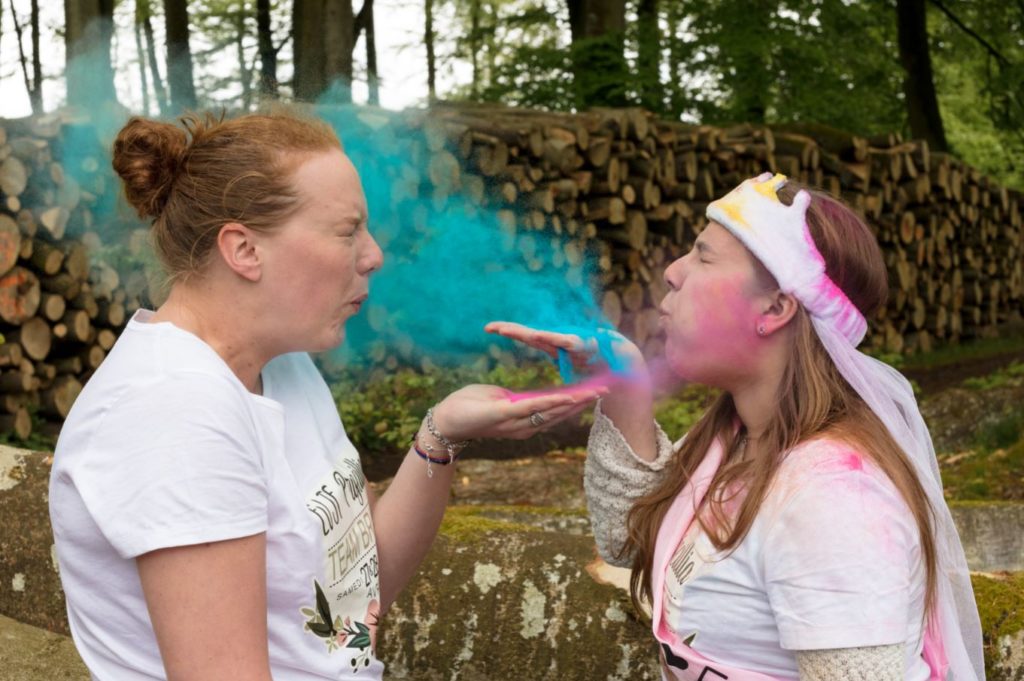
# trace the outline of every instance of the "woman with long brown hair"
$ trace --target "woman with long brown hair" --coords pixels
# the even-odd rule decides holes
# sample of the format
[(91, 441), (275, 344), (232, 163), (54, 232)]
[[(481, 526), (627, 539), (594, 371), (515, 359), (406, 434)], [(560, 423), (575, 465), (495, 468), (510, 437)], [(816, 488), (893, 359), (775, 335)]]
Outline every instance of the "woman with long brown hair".
[[(721, 394), (683, 439), (673, 445), (652, 417), (651, 374), (635, 346), (620, 338), (618, 353), (631, 359), (634, 371), (601, 400), (591, 433), (584, 479), (598, 551), (610, 563), (632, 567), (631, 591), (635, 604), (649, 603), (666, 679), (893, 679), (984, 679), (980, 629), (964, 556), (943, 495), (933, 448), (909, 384), (894, 369), (856, 350), (888, 290), (882, 254), (869, 228), (855, 212), (831, 197), (768, 174), (747, 181), (708, 207), (709, 224), (688, 254), (666, 268), (669, 292), (661, 305), (667, 369), (678, 378), (719, 388)], [(591, 362), (591, 348), (579, 338), (497, 322), (490, 330), (552, 352), (569, 351), (581, 366)]]

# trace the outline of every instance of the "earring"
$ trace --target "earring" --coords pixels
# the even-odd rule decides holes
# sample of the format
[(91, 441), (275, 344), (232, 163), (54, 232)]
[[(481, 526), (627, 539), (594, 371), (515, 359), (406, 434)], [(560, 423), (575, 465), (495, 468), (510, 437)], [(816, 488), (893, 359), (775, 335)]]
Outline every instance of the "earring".
[(762, 337), (765, 337), (767, 334), (767, 330), (764, 324), (759, 324), (756, 329), (757, 334)]

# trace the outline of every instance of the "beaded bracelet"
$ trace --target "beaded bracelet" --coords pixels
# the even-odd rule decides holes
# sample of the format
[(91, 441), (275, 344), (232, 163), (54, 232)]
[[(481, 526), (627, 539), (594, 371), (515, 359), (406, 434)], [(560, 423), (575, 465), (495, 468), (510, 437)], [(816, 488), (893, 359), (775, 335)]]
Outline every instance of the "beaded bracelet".
[(425, 446), (427, 450), (425, 453), (419, 446), (418, 438), (414, 435), (413, 442), (413, 448), (417, 455), (427, 462), (427, 477), (433, 477), (433, 472), (431, 465), (435, 463), (439, 465), (448, 465), (457, 460), (457, 455), (452, 455), (443, 458), (431, 456), (433, 449), (429, 444)]

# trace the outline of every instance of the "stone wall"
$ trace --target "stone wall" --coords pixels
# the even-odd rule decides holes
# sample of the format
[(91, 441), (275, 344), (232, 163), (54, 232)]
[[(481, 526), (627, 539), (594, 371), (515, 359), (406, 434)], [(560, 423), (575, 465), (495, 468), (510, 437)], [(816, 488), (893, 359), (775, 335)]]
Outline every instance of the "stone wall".
[[(420, 571), (381, 624), (379, 656), (387, 663), (390, 677), (423, 680), (497, 681), (507, 679), (570, 681), (657, 679), (656, 650), (642, 617), (634, 613), (628, 599), (628, 571), (607, 565), (596, 556), (587, 518), (581, 511), (527, 506), (458, 506), (450, 508), (439, 536)], [(46, 501), (52, 454), (0, 447), (0, 591), (0, 615), (66, 635), (65, 607), (56, 567)], [(1024, 573), (1002, 572), (1021, 569), (1024, 514), (1019, 504), (971, 504), (953, 507), (971, 565), (985, 632), (990, 679), (1024, 679)]]

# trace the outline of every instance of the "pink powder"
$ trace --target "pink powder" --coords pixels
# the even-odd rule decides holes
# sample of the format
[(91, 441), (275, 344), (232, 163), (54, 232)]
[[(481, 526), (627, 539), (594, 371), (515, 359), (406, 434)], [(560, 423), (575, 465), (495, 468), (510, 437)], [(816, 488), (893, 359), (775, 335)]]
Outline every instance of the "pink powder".
[(848, 452), (843, 454), (840, 463), (845, 469), (852, 470), (863, 470), (863, 461), (860, 455), (854, 452)]
[(609, 387), (615, 384), (633, 379), (631, 374), (618, 374), (611, 372), (604, 372), (577, 383), (551, 388), (533, 391), (520, 392), (506, 391), (506, 398), (513, 403), (526, 399), (559, 394), (569, 394)]

